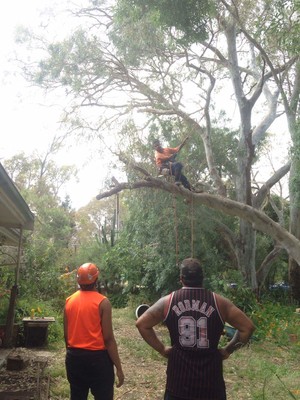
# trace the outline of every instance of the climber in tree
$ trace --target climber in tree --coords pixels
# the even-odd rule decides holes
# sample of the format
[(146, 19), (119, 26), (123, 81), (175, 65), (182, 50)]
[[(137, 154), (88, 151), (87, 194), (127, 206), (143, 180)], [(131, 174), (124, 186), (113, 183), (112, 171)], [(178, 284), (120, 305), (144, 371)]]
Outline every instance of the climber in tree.
[(167, 147), (165, 148), (162, 147), (160, 142), (157, 138), (153, 143), (153, 146), (155, 150), (155, 161), (160, 173), (161, 173), (163, 169), (168, 169), (170, 174), (175, 177), (175, 184), (181, 184), (189, 190), (193, 190), (191, 186), (185, 175), (182, 174), (182, 170), (183, 166), (180, 162), (174, 161), (177, 154), (185, 144), (190, 137), (186, 137), (180, 145), (174, 148)]

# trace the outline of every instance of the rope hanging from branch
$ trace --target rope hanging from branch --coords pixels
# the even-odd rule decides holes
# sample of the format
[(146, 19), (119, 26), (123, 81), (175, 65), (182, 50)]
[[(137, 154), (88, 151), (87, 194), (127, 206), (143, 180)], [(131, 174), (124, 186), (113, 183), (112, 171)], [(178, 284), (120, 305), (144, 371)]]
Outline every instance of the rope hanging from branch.
[(173, 195), (173, 200), (174, 218), (174, 222), (175, 240), (175, 247), (176, 261), (176, 265), (179, 265), (179, 243), (178, 224), (177, 210), (176, 203), (176, 196), (174, 192)]
[(191, 249), (191, 258), (195, 257), (194, 256), (194, 200), (192, 197), (190, 205), (190, 217), (191, 227), (190, 225), (191, 233), (191, 245), (190, 243)]

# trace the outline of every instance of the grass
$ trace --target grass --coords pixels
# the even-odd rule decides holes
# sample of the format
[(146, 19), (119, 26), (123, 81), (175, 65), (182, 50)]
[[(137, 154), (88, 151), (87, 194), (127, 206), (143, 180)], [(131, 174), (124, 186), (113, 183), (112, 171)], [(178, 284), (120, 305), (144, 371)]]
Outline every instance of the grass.
[[(293, 399), (300, 400), (300, 368), (299, 364), (300, 352), (300, 342), (293, 343), (283, 339), (281, 344), (273, 337), (262, 340), (254, 341), (247, 347), (233, 354), (229, 359), (224, 362), (224, 376), (226, 384), (228, 400), (286, 400)], [(123, 386), (115, 389), (115, 400), (161, 400), (163, 397), (165, 381), (166, 360), (153, 351), (140, 337), (135, 326), (135, 315), (132, 309), (127, 308), (123, 309), (115, 309), (113, 313), (114, 330), (125, 375), (125, 382)], [(62, 339), (52, 351), (57, 354), (49, 370), (51, 377), (50, 391), (52, 400), (67, 400), (69, 396), (69, 388), (64, 369), (64, 347)], [(161, 325), (157, 330), (163, 341), (168, 341), (168, 333), (165, 327)]]
[(269, 400), (273, 399), (280, 400), (292, 398), (296, 399), (300, 399), (300, 389), (299, 348), (293, 344), (283, 347), (271, 342), (255, 342), (247, 349), (243, 349), (233, 354), (224, 364), (224, 371), (225, 381), (229, 382), (229, 386), (227, 383), (228, 400), (236, 398), (242, 399)]

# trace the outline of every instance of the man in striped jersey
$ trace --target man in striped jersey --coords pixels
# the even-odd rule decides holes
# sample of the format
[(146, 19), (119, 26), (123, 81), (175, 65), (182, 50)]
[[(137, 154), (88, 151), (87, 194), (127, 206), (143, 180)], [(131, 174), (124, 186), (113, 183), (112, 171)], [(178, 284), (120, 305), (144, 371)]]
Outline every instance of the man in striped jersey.
[[(222, 361), (229, 357), (234, 351), (242, 347), (247, 343), (255, 328), (252, 322), (243, 312), (227, 299), (202, 287), (203, 281), (203, 272), (199, 260), (192, 258), (186, 258), (180, 266), (180, 277), (183, 287), (159, 300), (140, 316), (136, 323), (137, 328), (144, 339), (152, 348), (168, 359), (166, 388), (164, 400), (226, 400), (226, 391), (223, 376)], [(157, 336), (153, 327), (163, 321), (167, 324), (171, 340), (171, 347), (165, 346)], [(236, 333), (230, 342), (223, 348), (217, 348), (223, 330), (226, 321), (236, 329)]]

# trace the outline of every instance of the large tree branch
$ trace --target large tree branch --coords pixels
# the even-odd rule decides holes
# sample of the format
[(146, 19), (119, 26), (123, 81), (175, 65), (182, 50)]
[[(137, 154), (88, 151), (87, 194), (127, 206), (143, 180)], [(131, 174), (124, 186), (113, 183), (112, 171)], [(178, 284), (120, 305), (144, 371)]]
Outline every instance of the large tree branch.
[(300, 63), (299, 58), (296, 63), (295, 74), (295, 83), (291, 97), (290, 104), (290, 108), (292, 113), (296, 116), (299, 105), (300, 89)]
[(261, 289), (264, 284), (267, 277), (270, 271), (273, 262), (278, 258), (280, 254), (283, 250), (280, 246), (275, 246), (272, 250), (265, 258), (258, 269), (256, 273), (258, 280), (259, 288)]
[(269, 178), (259, 190), (253, 199), (253, 207), (258, 209), (259, 208), (260, 208), (265, 198), (269, 192), (272, 187), (289, 172), (291, 166), (291, 162), (288, 162), (287, 164), (282, 167), (273, 174), (271, 178)]
[(144, 188), (161, 189), (185, 198), (191, 201), (193, 199), (194, 204), (200, 204), (219, 211), (231, 216), (243, 219), (252, 224), (253, 228), (262, 232), (270, 236), (284, 248), (293, 259), (300, 264), (300, 241), (262, 212), (249, 206), (230, 199), (205, 193), (194, 193), (184, 188), (179, 187), (173, 184), (163, 180), (149, 176), (146, 180), (138, 181), (130, 183), (121, 183), (113, 188), (96, 196), (98, 200), (108, 197), (123, 191)]
[(202, 138), (205, 149), (206, 158), (210, 174), (216, 185), (219, 194), (226, 197), (226, 189), (224, 184), (217, 170), (215, 162), (213, 153), (211, 140), (212, 132), (211, 124), (210, 111), (211, 95), (215, 86), (216, 79), (214, 78), (213, 74), (206, 70), (191, 63), (187, 54), (186, 61), (188, 67), (195, 69), (195, 70), (204, 74), (209, 78), (210, 83), (207, 90), (205, 102), (204, 113), (205, 118), (206, 122), (206, 134), (203, 130)]
[[(277, 71), (267, 53), (260, 43), (257, 42), (254, 37), (252, 37), (245, 27), (241, 20), (239, 16), (237, 7), (233, 8), (230, 4), (228, 4), (226, 0), (221, 0), (222, 3), (237, 22), (241, 30), (245, 36), (249, 41), (251, 43), (257, 48), (262, 56), (269, 67), (275, 81), (280, 91), (283, 101), (286, 112), (290, 111), (290, 105), (288, 101), (287, 96), (283, 87), (281, 80), (279, 79)], [(293, 64), (299, 60), (299, 56), (298, 54), (292, 57), (286, 64), (286, 69), (289, 69)]]
[[(269, 93), (266, 96), (269, 107), (267, 114), (264, 117), (260, 122), (258, 126), (256, 126), (253, 130), (252, 138), (253, 142), (253, 145), (257, 145), (266, 134), (267, 129), (269, 128), (276, 118), (277, 105), (279, 93), (279, 91), (277, 91), (273, 94)], [(267, 90), (265, 85), (265, 92)]]

